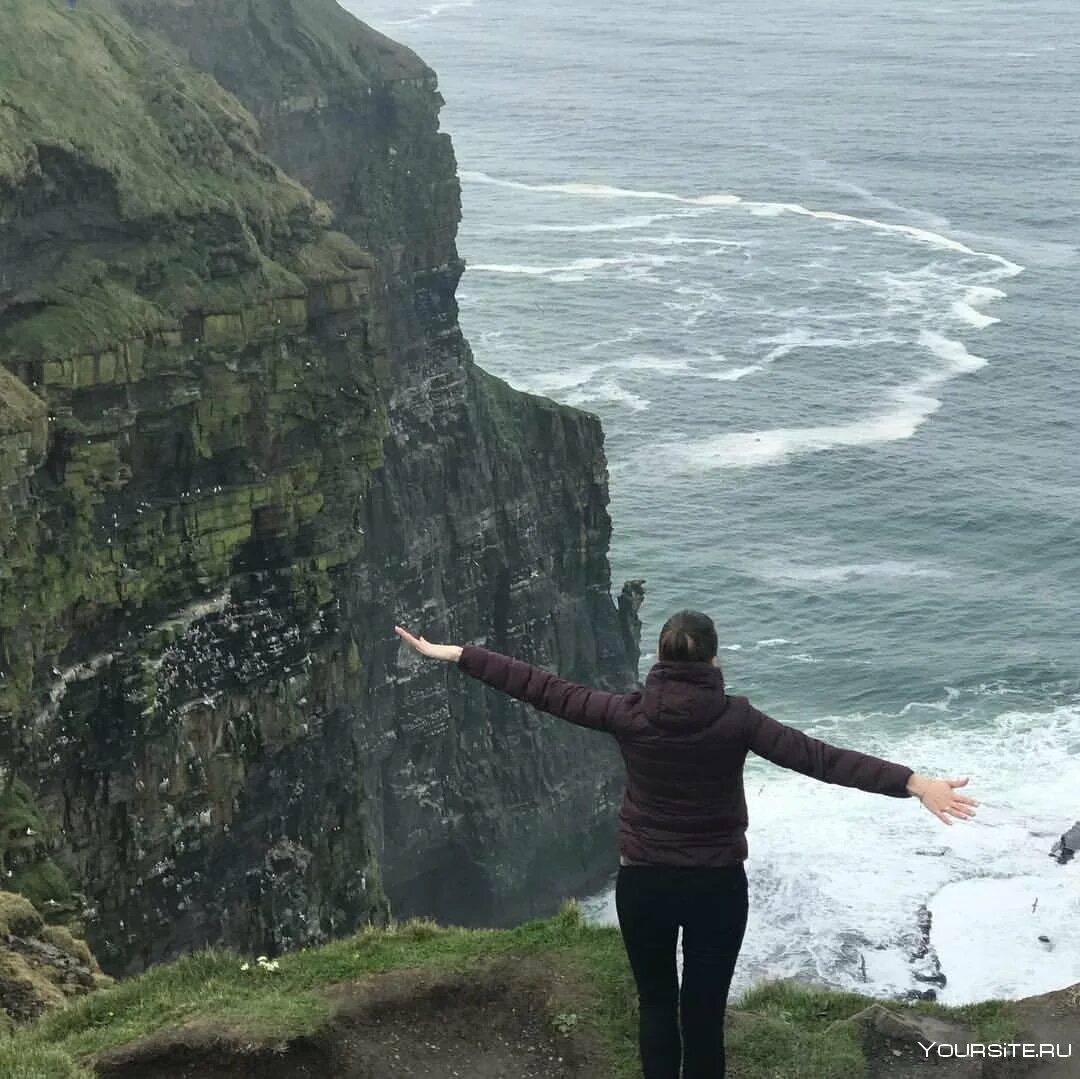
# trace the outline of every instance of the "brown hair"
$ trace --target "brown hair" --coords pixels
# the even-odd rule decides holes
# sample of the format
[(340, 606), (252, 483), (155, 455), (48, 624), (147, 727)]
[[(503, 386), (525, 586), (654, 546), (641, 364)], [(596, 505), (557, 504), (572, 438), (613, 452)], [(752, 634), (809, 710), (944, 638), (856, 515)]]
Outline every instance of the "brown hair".
[(669, 618), (662, 628), (659, 640), (658, 657), (659, 661), (688, 662), (711, 662), (718, 652), (718, 636), (712, 619), (699, 611), (683, 610)]

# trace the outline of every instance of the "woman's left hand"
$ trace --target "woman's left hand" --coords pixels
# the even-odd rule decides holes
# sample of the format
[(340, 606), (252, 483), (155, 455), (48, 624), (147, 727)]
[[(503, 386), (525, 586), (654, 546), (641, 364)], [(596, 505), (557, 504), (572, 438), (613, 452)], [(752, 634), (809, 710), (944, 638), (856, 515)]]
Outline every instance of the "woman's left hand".
[(446, 661), (457, 662), (462, 652), (461, 646), (453, 645), (442, 645), (429, 642), (422, 636), (417, 638), (400, 626), (395, 626), (394, 630), (402, 640), (416, 651), (431, 658)]

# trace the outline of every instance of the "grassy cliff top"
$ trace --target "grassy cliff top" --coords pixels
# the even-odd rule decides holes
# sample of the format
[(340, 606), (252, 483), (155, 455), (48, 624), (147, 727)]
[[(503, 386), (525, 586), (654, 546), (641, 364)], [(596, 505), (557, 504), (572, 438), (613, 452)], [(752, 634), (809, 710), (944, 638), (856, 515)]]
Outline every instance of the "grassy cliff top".
[[(0, 1073), (13, 1079), (88, 1078), (95, 1057), (106, 1075), (174, 1074), (167, 1065), (202, 1056), (208, 1074), (218, 1074), (207, 1053), (250, 1061), (251, 1073), (273, 1079), (291, 1059), (330, 1044), (329, 1033), (347, 1011), (353, 1039), (367, 1014), (366, 1039), (391, 1038), (396, 1051), (409, 1059), (410, 1042), (443, 1068), (489, 1031), (526, 1030), (526, 1041), (515, 1047), (512, 1034), (498, 1039), (512, 1071), (517, 1059), (511, 1054), (542, 1053), (565, 1070), (531, 1071), (523, 1063), (520, 1074), (627, 1079), (637, 1074), (635, 994), (618, 929), (587, 926), (572, 903), (557, 917), (506, 930), (464, 930), (417, 922), (361, 934), (267, 962), (218, 951), (200, 952), (85, 998), (0, 1042)], [(861, 996), (776, 982), (761, 984), (738, 1001), (729, 1017), (729, 1057), (732, 1079), (852, 1079), (867, 1072), (853, 1017), (874, 1002)], [(954, 1009), (929, 1004), (895, 1005), (896, 1013), (949, 1017), (966, 1025), (982, 1040), (1009, 1039), (1015, 1033), (1000, 1002)], [(479, 1024), (468, 1008), (481, 1004)], [(303, 1060), (325, 1067), (328, 1057)]]
[(43, 422), (45, 415), (45, 407), (42, 401), (38, 398), (18, 380), (0, 366), (0, 437), (15, 433), (33, 433)]
[(117, 0), (122, 10), (134, 23), (159, 29), (172, 41), (187, 49), (196, 63), (229, 88), (243, 86), (248, 100), (257, 100), (284, 108), (308, 98), (340, 97), (347, 99), (368, 93), (377, 83), (434, 78), (434, 73), (415, 53), (357, 20), (334, 0), (147, 0)]
[(258, 150), (256, 125), (245, 109), (210, 77), (180, 63), (165, 47), (133, 29), (109, 0), (95, 0), (72, 9), (62, 0), (0, 0), (3, 33), (0, 37), (0, 223), (4, 220), (3, 192), (31, 179), (39, 169), (42, 149), (66, 153), (102, 173), (115, 186), (121, 216), (130, 219), (162, 214), (199, 214), (212, 211), (280, 214), (311, 203), (311, 196), (272, 165)]
[[(96, 0), (69, 8), (64, 0), (0, 0), (0, 235), (8, 230), (10, 255), (0, 272), (0, 360), (45, 360), (103, 351), (115, 344), (172, 326), (188, 311), (232, 312), (273, 297), (304, 295), (306, 281), (343, 279), (369, 261), (351, 240), (331, 231), (333, 213), (261, 152), (257, 121), (212, 77), (185, 63), (175, 49), (149, 31), (132, 26), (113, 0)], [(216, 7), (232, 14), (248, 9), (239, 0), (227, 0)], [(18, 404), (4, 392), (8, 412)]]

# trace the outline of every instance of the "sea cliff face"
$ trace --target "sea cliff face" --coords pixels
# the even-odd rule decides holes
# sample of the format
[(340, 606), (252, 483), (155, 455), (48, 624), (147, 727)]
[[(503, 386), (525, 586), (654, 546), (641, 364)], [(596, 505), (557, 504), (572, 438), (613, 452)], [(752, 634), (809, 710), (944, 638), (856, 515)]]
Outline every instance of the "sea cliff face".
[(436, 639), (478, 642), (611, 689), (636, 681), (636, 601), (612, 604), (607, 554), (610, 526), (602, 433), (595, 417), (514, 391), (476, 366), (456, 321), (458, 187), (450, 138), (439, 132), (436, 78), (414, 55), (359, 24), (329, 0), (209, 0), (81, 6), (2, 0), (6, 27), (0, 46), (0, 767), (7, 789), (0, 807), (0, 851), (10, 886), (43, 904), (68, 904), (72, 889), (87, 896), (86, 935), (105, 969), (121, 974), (207, 942), (269, 952), (316, 942), (396, 912), (470, 923), (507, 923), (548, 909), (610, 866), (618, 761), (605, 740), (540, 717), (439, 665), (403, 651), (390, 629), (398, 621)]

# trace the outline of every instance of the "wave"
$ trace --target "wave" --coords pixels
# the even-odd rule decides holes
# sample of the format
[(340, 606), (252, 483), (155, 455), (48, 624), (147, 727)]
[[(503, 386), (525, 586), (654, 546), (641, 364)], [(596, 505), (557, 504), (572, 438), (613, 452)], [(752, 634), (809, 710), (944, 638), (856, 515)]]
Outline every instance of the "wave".
[(836, 348), (860, 348), (872, 345), (900, 343), (901, 339), (893, 335), (854, 330), (854, 336), (842, 337), (831, 336), (816, 337), (806, 327), (798, 326), (780, 335), (758, 339), (763, 343), (772, 343), (777, 346), (770, 351), (758, 362), (763, 365), (769, 365), (799, 349)]
[(662, 452), (674, 467), (695, 470), (755, 467), (778, 464), (796, 456), (841, 448), (855, 448), (910, 438), (942, 403), (929, 392), (956, 377), (977, 370), (986, 365), (986, 359), (971, 354), (961, 342), (924, 329), (919, 335), (919, 343), (943, 362), (939, 368), (923, 372), (911, 381), (890, 390), (884, 406), (873, 414), (845, 423), (809, 427), (726, 433), (697, 441), (661, 444), (649, 448), (650, 457)]
[[(697, 200), (663, 192), (634, 190), (606, 185), (573, 182), (557, 184), (530, 184), (519, 181), (497, 178), (483, 172), (470, 170), (460, 170), (459, 175), (462, 181), (482, 184), (536, 193), (553, 193), (581, 197), (613, 199), (639, 199), (671, 201), (686, 204), (705, 205)], [(734, 196), (727, 196), (731, 200), (740, 201)]]
[(764, 369), (760, 364), (755, 364), (746, 366), (733, 368), (720, 371), (707, 373), (703, 377), (713, 381), (728, 382), (738, 381)]
[(608, 221), (574, 225), (553, 225), (539, 224), (515, 226), (515, 232), (520, 233), (587, 234), (610, 232), (627, 231), (644, 229), (657, 222), (691, 215), (683, 211), (682, 213), (660, 213), (648, 215), (629, 216)]
[(999, 322), (999, 319), (985, 314), (979, 311), (966, 301), (958, 300), (953, 303), (951, 310), (957, 318), (978, 329), (982, 329), (988, 326)]
[(691, 359), (681, 356), (666, 357), (647, 354), (639, 354), (611, 362), (605, 365), (620, 370), (636, 370), (677, 371), (687, 370), (691, 365)]
[(877, 579), (949, 578), (952, 574), (944, 568), (917, 562), (897, 560), (886, 560), (878, 562), (820, 565), (769, 563), (756, 567), (753, 572), (760, 579), (775, 583), (794, 584), (818, 584), (835, 585)]
[(1023, 272), (1023, 266), (994, 253), (976, 250), (954, 239), (929, 229), (834, 211), (811, 209), (796, 203), (760, 202), (729, 193), (721, 193), (698, 196), (684, 196), (667, 192), (623, 188), (607, 185), (580, 183), (531, 184), (494, 177), (482, 172), (463, 170), (459, 175), (465, 181), (539, 193), (551, 193), (586, 198), (661, 200), (690, 205), (724, 207), (740, 207), (759, 216), (778, 216), (789, 214), (840, 224), (855, 224), (886, 233), (906, 235), (920, 242), (937, 248), (991, 260), (998, 264), (1007, 275), (1012, 276)]
[(467, 269), (473, 272), (542, 277), (554, 280), (586, 280), (589, 273), (614, 267), (646, 272), (672, 263), (690, 261), (686, 256), (634, 253), (629, 255), (610, 257), (585, 257), (563, 265), (546, 265), (481, 263), (469, 264)]
[[(669, 234), (662, 237), (641, 237), (635, 242), (660, 246), (700, 246), (718, 249), (716, 253), (725, 252), (729, 249), (742, 249), (753, 245), (749, 241), (719, 240), (714, 237), (689, 237)], [(715, 252), (708, 251), (703, 253), (707, 255)]]
[[(386, 21), (384, 25), (388, 27), (399, 27), (416, 25), (438, 17), (444, 13), (460, 9), (471, 8), (476, 0), (443, 0), (431, 5), (418, 14), (404, 19), (390, 20)], [(350, 8), (357, 5), (345, 5)], [(360, 12), (355, 12), (359, 17)]]
[(1005, 298), (1007, 294), (1003, 290), (988, 286), (974, 286), (968, 289), (965, 298), (968, 303), (972, 305), (978, 305), (991, 302), (995, 300)]
[(524, 380), (520, 385), (527, 392), (547, 395), (580, 386), (590, 381), (604, 366), (596, 363), (572, 368), (542, 373), (531, 379)]
[(810, 166), (809, 170), (815, 179), (827, 184), (835, 190), (855, 195), (873, 206), (889, 209), (926, 222), (934, 229), (941, 230), (951, 228), (951, 222), (941, 215), (901, 204), (878, 194), (856, 183), (838, 178), (836, 174), (840, 170), (833, 162), (800, 149), (780, 142), (771, 141), (766, 145), (796, 158)]
[(577, 407), (592, 402), (602, 401), (626, 405), (634, 411), (645, 411), (649, 406), (649, 400), (627, 390), (610, 379), (589, 390), (577, 390), (564, 397), (564, 403)]
[(988, 315), (977, 309), (979, 305), (985, 304), (1004, 297), (1006, 295), (1002, 290), (986, 286), (973, 286), (966, 291), (964, 298), (954, 302), (952, 306), (952, 312), (959, 319), (978, 329), (983, 329), (990, 325), (1000, 322), (998, 318)]
[(582, 353), (588, 353), (602, 349), (612, 345), (622, 344), (635, 339), (645, 333), (644, 327), (629, 327), (627, 330), (615, 337), (603, 339), (583, 346), (578, 350)]
[[(979, 309), (1006, 294), (991, 283), (1021, 273), (1024, 267), (996, 253), (978, 250), (930, 228), (828, 210), (812, 209), (797, 203), (759, 202), (728, 194), (685, 196), (670, 192), (585, 183), (531, 184), (478, 172), (462, 172), (463, 180), (519, 190), (607, 200), (659, 200), (704, 208), (735, 208), (766, 215), (795, 215), (844, 226), (856, 226), (908, 238), (938, 250), (993, 262), (992, 269), (977, 272), (965, 267), (966, 288), (936, 260), (909, 274), (880, 273), (887, 290), (886, 314), (919, 317), (918, 345), (936, 358), (936, 367), (918, 371), (885, 392), (878, 407), (855, 418), (830, 424), (723, 433), (693, 441), (668, 442), (640, 452), (665, 454), (674, 467), (690, 470), (756, 467), (782, 463), (794, 457), (836, 449), (866, 447), (910, 438), (942, 405), (936, 390), (951, 380), (979, 369), (987, 362), (931, 324), (928, 309), (944, 300), (933, 321), (949, 316), (980, 331), (999, 320)], [(710, 381), (734, 383), (759, 373), (799, 348), (852, 348), (903, 343), (904, 338), (872, 328), (862, 330), (845, 327), (841, 334), (816, 336), (804, 326), (760, 341), (772, 346), (763, 356), (740, 365), (693, 373)], [(569, 280), (617, 267), (630, 275), (675, 261), (694, 261), (681, 255), (636, 253), (612, 258), (583, 258), (562, 266), (481, 264), (472, 268), (480, 272), (519, 274)], [(692, 326), (710, 309), (727, 301), (714, 285), (699, 282), (672, 283), (672, 308), (685, 296), (692, 300), (686, 326)], [(577, 399), (622, 401), (640, 409), (648, 403), (621, 388), (616, 395), (609, 379), (605, 395), (590, 387), (590, 396)], [(650, 237), (676, 248), (693, 246), (697, 236)], [(621, 220), (644, 223), (647, 216)]]
[[(931, 896), (931, 942), (949, 979), (943, 998), (948, 1003), (1042, 992), (1074, 981), (1080, 934), (1075, 917), (1076, 879), (1072, 865), (1063, 869), (1046, 856), (1051, 842), (1073, 819), (1075, 758), (1065, 748), (1080, 739), (1080, 708), (1051, 711), (1035, 707), (1008, 723), (987, 714), (980, 702), (964, 697), (946, 723), (938, 712), (900, 720), (901, 712), (851, 712), (801, 724), (806, 734), (914, 766), (924, 762), (941, 775), (972, 776), (971, 794), (983, 804), (975, 821), (948, 830), (948, 846), (941, 842), (933, 820), (916, 807), (882, 815), (875, 802), (751, 759), (744, 775), (753, 824), (751, 845), (756, 854), (747, 865), (756, 899), (736, 985), (750, 989), (750, 971), (766, 969), (774, 976), (800, 976), (852, 990), (892, 995), (923, 987), (911, 965), (913, 912)], [(616, 923), (611, 891), (589, 904), (590, 921)], [(854, 925), (860, 928), (852, 947), (842, 927)], [(1047, 933), (1056, 945), (1049, 954), (1037, 938)], [(931, 842), (941, 854), (919, 857)], [(1034, 741), (1029, 735), (1046, 727), (1049, 736)], [(831, 873), (820, 870), (825, 859), (835, 863)], [(1017, 762), (1002, 770), (1002, 758)]]
[(901, 339), (893, 335), (862, 335), (857, 332), (855, 337), (816, 337), (804, 327), (797, 327), (778, 336), (758, 339), (764, 343), (777, 343), (775, 347), (754, 364), (708, 373), (701, 376), (714, 381), (735, 382), (762, 371), (778, 360), (799, 349), (806, 348), (856, 348), (870, 345), (899, 343)]
[(593, 270), (621, 263), (622, 259), (582, 258), (566, 265), (538, 266), (523, 264), (487, 264), (483, 263), (469, 264), (467, 268), (471, 271), (512, 275), (545, 276), (556, 274)]
[[(584, 401), (603, 400), (629, 404), (639, 411), (649, 406), (649, 401), (618, 385), (611, 375), (626, 371), (654, 371), (668, 373), (690, 370), (692, 359), (682, 356), (667, 357), (648, 354), (638, 354), (624, 358), (598, 363), (590, 363), (537, 375), (520, 383), (526, 391), (544, 395), (572, 391), (568, 396), (563, 398), (565, 404), (574, 404)], [(585, 386), (594, 381), (605, 372), (609, 373), (606, 380), (586, 390)]]

